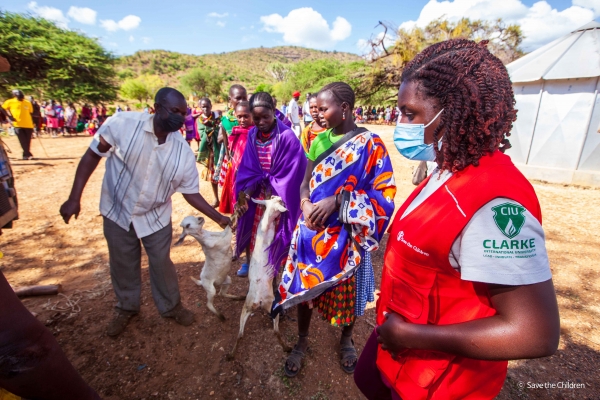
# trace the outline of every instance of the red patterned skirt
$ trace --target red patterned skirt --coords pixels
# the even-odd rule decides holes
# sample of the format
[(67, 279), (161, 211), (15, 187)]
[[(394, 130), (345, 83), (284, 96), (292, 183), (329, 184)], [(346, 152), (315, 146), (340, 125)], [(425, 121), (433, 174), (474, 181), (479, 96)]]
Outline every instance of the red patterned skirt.
[(341, 327), (353, 324), (355, 320), (355, 316), (354, 311), (356, 295), (356, 286), (355, 275), (345, 280), (330, 290), (322, 294), (313, 300), (313, 304), (317, 309), (323, 318), (334, 326)]

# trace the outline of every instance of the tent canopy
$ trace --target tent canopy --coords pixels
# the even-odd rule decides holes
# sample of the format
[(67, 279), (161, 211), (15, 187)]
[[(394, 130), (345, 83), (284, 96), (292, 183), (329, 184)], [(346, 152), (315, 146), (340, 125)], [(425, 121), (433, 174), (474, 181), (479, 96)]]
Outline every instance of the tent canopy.
[(513, 125), (511, 140), (513, 147), (507, 152), (528, 178), (564, 183), (573, 183), (600, 186), (600, 24), (593, 21), (584, 26), (515, 61), (507, 66), (513, 85), (518, 117)]
[(528, 82), (543, 80), (552, 80), (576, 78), (587, 78), (600, 76), (600, 36), (600, 23), (593, 21), (576, 30), (507, 65), (507, 69), (513, 83)]

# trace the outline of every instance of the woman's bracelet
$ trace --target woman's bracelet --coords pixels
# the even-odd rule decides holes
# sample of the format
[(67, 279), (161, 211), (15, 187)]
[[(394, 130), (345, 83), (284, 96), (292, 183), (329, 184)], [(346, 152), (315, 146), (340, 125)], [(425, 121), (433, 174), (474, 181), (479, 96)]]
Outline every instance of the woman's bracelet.
[(307, 201), (311, 201), (310, 200), (309, 198), (303, 198), (301, 201), (300, 207), (302, 211), (304, 205)]

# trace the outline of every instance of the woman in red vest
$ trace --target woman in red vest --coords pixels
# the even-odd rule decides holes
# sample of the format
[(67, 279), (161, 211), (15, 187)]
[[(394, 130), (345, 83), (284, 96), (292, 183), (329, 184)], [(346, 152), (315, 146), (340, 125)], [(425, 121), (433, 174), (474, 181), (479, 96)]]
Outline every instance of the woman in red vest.
[(395, 145), (401, 154), (412, 160), (435, 161), (439, 167), (413, 193), (399, 210), (390, 228), (377, 309), (377, 327), (366, 344), (355, 371), (355, 382), (368, 399), (492, 399), (499, 393), (505, 380), (508, 360), (550, 356), (556, 351), (559, 339), (559, 314), (546, 251), (539, 203), (533, 188), (502, 151), (510, 146), (506, 139), (516, 118), (515, 102), (510, 80), (503, 63), (486, 49), (486, 40), (480, 43), (459, 39), (432, 45), (416, 56), (404, 69), (398, 99), (401, 114), (394, 135)]

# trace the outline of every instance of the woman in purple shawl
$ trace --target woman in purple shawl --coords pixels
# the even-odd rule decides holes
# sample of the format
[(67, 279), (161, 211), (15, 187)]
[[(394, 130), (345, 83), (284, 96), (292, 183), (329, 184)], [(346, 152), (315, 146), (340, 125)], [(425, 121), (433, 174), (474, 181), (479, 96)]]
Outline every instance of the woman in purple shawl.
[[(300, 187), (302, 183), (307, 161), (300, 143), (292, 130), (275, 117), (275, 106), (272, 98), (267, 92), (257, 92), (250, 99), (250, 107), (255, 125), (249, 132), (246, 148), (237, 173), (234, 189), (236, 193), (245, 192), (246, 198), (265, 199), (274, 194), (281, 197), (288, 211), (282, 214), (278, 221), (274, 240), (269, 249), (269, 263), (276, 273), (288, 253), (293, 231), (300, 215)], [(264, 206), (257, 206), (253, 201), (246, 201), (244, 206), (236, 205), (236, 211), (240, 216), (237, 229), (237, 257), (246, 249), (248, 264), (243, 264), (237, 276), (247, 276), (249, 262), (254, 245), (257, 228), (264, 211)]]

